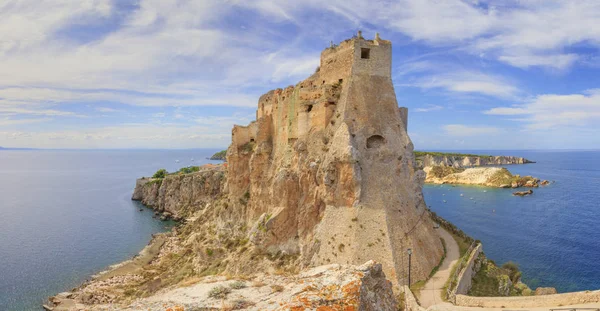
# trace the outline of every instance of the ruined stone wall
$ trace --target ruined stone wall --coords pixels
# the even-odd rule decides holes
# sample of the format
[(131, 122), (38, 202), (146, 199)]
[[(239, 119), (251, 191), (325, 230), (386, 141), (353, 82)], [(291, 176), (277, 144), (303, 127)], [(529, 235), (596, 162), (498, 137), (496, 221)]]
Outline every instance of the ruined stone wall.
[(455, 297), (460, 294), (466, 295), (471, 288), (472, 284), (472, 279), (474, 278), (477, 271), (475, 269), (475, 262), (482, 251), (482, 245), (479, 243), (472, 251), (470, 255), (464, 268), (459, 273), (457, 280), (457, 284), (455, 289), (451, 295), (451, 297)]
[[(413, 146), (406, 131), (406, 115), (398, 107), (391, 77), (391, 43), (382, 39), (370, 40), (354, 38), (322, 52), (320, 70), (307, 79), (293, 86), (268, 92), (259, 99), (253, 148), (242, 148), (240, 142), (250, 139), (252, 131), (247, 134), (237, 126), (234, 130), (234, 142), (228, 150), (228, 189), (231, 203), (245, 212), (249, 227), (265, 229), (253, 231), (251, 241), (269, 252), (282, 252), (299, 255), (301, 266), (313, 266), (332, 263), (349, 264), (360, 264), (368, 260), (375, 260), (382, 263), (386, 274), (397, 285), (406, 284), (408, 266), (406, 248), (412, 248), (417, 261), (411, 266), (414, 279), (425, 279), (442, 256), (443, 249), (425, 206), (421, 189), (425, 175), (414, 167)], [(369, 48), (369, 57), (364, 59), (363, 48)]]

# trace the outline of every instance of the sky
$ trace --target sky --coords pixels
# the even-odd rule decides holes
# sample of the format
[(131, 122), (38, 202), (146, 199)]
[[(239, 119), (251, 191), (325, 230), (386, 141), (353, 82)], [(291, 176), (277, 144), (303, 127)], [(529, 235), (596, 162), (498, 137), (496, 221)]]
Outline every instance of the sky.
[(376, 33), (393, 44), (392, 76), (399, 105), (409, 108), (409, 134), (417, 150), (519, 149), (600, 149), (600, 0), (563, 1), (543, 0), (517, 1), (401, 0), (396, 1), (318, 0), (135, 0), (0, 0), (0, 147), (60, 148), (225, 148), (230, 143), (232, 124), (246, 124), (254, 119), (258, 97), (269, 90), (295, 84), (311, 75), (318, 65), (320, 50), (354, 35), (360, 29), (368, 40)]

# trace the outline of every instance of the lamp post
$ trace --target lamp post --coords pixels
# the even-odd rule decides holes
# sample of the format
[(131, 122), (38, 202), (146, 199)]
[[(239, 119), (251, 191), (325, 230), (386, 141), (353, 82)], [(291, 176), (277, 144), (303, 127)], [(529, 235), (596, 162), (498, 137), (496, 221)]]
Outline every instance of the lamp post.
[(412, 249), (410, 248), (407, 249), (408, 257), (408, 285), (410, 288), (411, 282), (411, 261)]

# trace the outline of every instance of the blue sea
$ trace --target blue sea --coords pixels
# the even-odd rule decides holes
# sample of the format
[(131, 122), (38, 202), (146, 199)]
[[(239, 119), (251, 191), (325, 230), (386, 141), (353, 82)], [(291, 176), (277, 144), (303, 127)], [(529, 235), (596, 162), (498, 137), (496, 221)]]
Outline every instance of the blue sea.
[(524, 197), (511, 196), (513, 189), (497, 189), (471, 186), (425, 185), (424, 190), (425, 201), (431, 210), (453, 223), (474, 238), (482, 241), (485, 254), (498, 264), (513, 260), (519, 264), (523, 273), (523, 281), (533, 289), (539, 286), (553, 286), (560, 292), (600, 289), (600, 151), (469, 151), (469, 153), (521, 156), (538, 163), (533, 164), (504, 166), (514, 174), (528, 175), (556, 182), (548, 186), (535, 189), (533, 195)]
[(139, 211), (140, 204), (130, 200), (137, 177), (152, 175), (159, 167), (173, 171), (185, 166), (213, 162), (204, 159), (218, 150), (189, 150), (167, 151), (162, 150), (66, 151), (40, 150), (21, 151), (3, 150), (0, 155), (0, 310), (7, 311), (41, 310), (41, 304), (47, 297), (77, 286), (92, 275), (111, 265), (127, 259), (138, 253), (150, 240), (152, 234), (167, 230), (174, 224), (154, 219), (150, 210)]
[[(0, 310), (39, 310), (44, 298), (77, 286), (93, 274), (136, 254), (149, 242), (152, 234), (168, 230), (173, 224), (152, 218), (152, 213), (130, 199), (136, 178), (153, 174), (159, 167), (174, 171), (184, 166), (215, 162), (204, 159), (219, 150), (126, 150), (74, 151), (33, 150), (29, 151), (0, 151), (0, 262)], [(514, 173), (556, 181), (552, 185), (534, 190), (534, 195), (526, 197), (513, 197), (512, 190), (474, 187), (424, 186), (425, 200), (433, 211), (457, 225), (470, 235), (482, 241), (486, 255), (500, 264), (510, 260), (518, 262), (524, 273), (524, 281), (532, 287), (552, 286), (563, 292), (568, 291), (600, 288), (600, 173), (600, 151), (468, 151), (474, 153), (522, 156), (538, 162), (534, 164), (506, 166)]]

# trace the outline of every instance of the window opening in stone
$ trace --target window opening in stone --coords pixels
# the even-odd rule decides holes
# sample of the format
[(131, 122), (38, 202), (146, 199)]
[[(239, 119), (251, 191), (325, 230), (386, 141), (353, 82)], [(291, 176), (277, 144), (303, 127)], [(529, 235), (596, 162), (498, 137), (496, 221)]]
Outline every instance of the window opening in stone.
[(369, 59), (370, 57), (370, 49), (368, 48), (361, 48), (361, 58), (364, 59)]
[(367, 140), (367, 148), (370, 149), (374, 148), (378, 148), (384, 145), (385, 143), (385, 138), (379, 135), (372, 135), (374, 136), (370, 136)]

